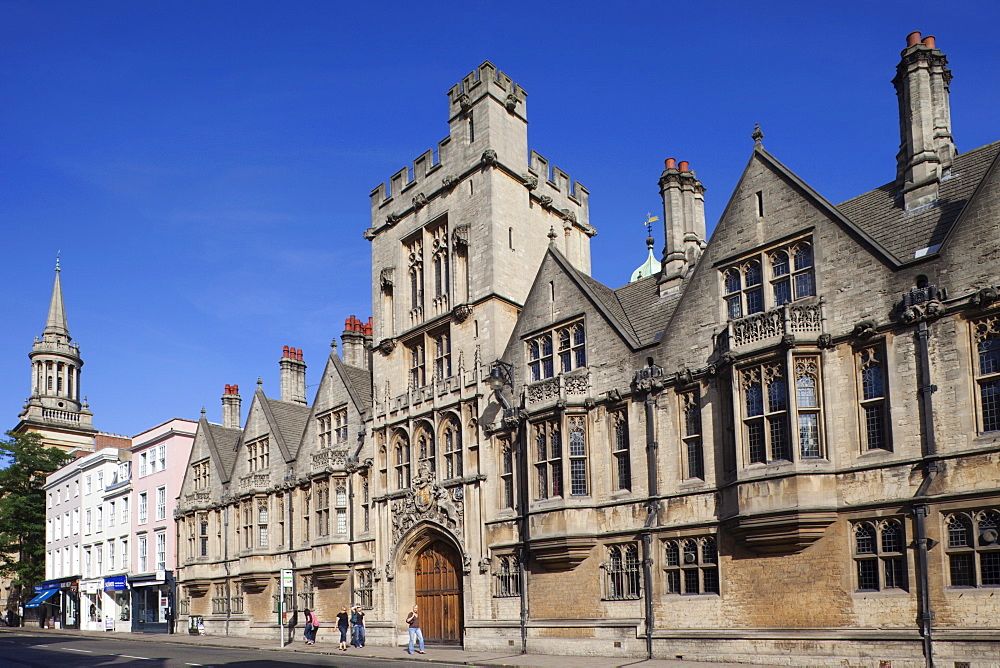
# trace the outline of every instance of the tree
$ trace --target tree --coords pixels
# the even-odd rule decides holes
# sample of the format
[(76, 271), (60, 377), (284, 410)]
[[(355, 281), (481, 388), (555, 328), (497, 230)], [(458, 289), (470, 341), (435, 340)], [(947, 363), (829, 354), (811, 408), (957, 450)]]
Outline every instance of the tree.
[(7, 431), (8, 440), (0, 440), (0, 458), (10, 464), (0, 471), (0, 575), (13, 577), (13, 585), (22, 589), (44, 580), (46, 507), (43, 487), (47, 475), (56, 471), (73, 458), (59, 449), (45, 446), (37, 433), (18, 434)]

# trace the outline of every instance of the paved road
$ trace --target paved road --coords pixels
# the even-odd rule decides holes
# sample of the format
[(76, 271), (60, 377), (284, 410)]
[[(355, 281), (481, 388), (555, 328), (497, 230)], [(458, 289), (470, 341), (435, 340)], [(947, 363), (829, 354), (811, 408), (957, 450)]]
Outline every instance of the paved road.
[[(137, 640), (123, 640), (59, 635), (44, 636), (35, 634), (3, 633), (0, 637), (0, 668), (36, 668), (102, 666), (157, 668), (177, 668), (201, 666), (215, 666), (267, 668), (277, 668), (281, 666), (335, 666), (345, 668), (378, 668), (390, 666), (421, 666), (427, 668), (427, 663), (408, 661), (403, 657), (390, 660), (369, 657), (351, 656), (349, 652), (342, 655), (326, 655), (263, 649), (242, 649), (223, 647), (199, 646)], [(457, 666), (461, 664), (438, 664), (434, 665)]]

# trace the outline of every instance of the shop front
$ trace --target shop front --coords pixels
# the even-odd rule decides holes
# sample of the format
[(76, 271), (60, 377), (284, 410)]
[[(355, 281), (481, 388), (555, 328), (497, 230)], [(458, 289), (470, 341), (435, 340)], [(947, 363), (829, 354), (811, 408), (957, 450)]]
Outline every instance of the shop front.
[(51, 624), (54, 628), (54, 620), (59, 608), (59, 583), (55, 581), (47, 581), (34, 587), (35, 594), (24, 606), (25, 624), (32, 620), (43, 628), (47, 628)]
[(153, 574), (135, 576), (129, 579), (132, 590), (132, 631), (150, 633), (173, 633), (173, 593), (174, 581), (172, 571), (158, 571)]
[(79, 580), (74, 579), (68, 582), (62, 582), (59, 589), (60, 605), (59, 621), (61, 628), (68, 629), (80, 629), (80, 603)]
[(104, 611), (104, 605), (103, 578), (80, 580), (81, 604), (81, 629), (86, 630), (105, 630)]
[(103, 578), (104, 602), (104, 616), (105, 630), (124, 631), (131, 631), (131, 607), (129, 603), (128, 580), (125, 574)]

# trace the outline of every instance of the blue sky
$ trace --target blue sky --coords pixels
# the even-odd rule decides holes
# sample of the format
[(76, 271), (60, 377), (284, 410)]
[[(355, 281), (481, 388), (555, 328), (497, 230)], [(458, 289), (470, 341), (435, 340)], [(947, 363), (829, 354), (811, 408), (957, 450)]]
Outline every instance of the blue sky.
[(962, 151), (999, 139), (1000, 70), (995, 56), (1000, 2), (623, 2), (187, 2), (63, 2), (0, 0), (0, 232), (5, 253), (0, 266), (0, 292), (7, 317), (0, 333), (0, 408), (11, 428), (30, 388), (27, 352), (44, 325), (58, 249), (70, 328), (84, 355), (83, 388), (101, 430), (132, 435), (172, 417), (197, 418), (202, 405), (217, 422), (223, 385), (236, 382), (248, 398), (259, 375), (269, 396), (278, 396), (277, 363), (283, 344), (304, 349), (310, 386), (318, 380), (332, 337), (339, 336), (347, 315), (370, 316), (369, 245), (360, 235), (369, 224), (369, 192), (447, 134), (447, 89), (483, 61), (489, 59), (528, 91), (529, 145), (590, 189), (594, 277), (617, 288), (645, 258), (643, 216), (661, 207), (656, 183), (666, 157), (688, 160), (706, 186), (706, 215), (713, 226), (750, 155), (753, 124), (761, 123), (766, 148), (834, 203), (893, 180), (899, 140), (896, 99), (891, 82), (907, 32), (935, 34), (955, 73), (951, 96), (954, 139)]

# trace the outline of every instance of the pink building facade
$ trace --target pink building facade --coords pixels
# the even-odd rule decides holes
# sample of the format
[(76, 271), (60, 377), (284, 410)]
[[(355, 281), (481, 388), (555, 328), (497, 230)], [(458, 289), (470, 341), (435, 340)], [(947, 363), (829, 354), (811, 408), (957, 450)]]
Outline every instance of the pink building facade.
[(174, 615), (174, 576), (176, 545), (176, 534), (173, 516), (197, 426), (196, 422), (175, 418), (135, 436), (132, 440), (132, 487), (133, 511), (131, 515), (132, 549), (129, 582), (132, 606), (131, 629), (140, 632), (170, 632)]

